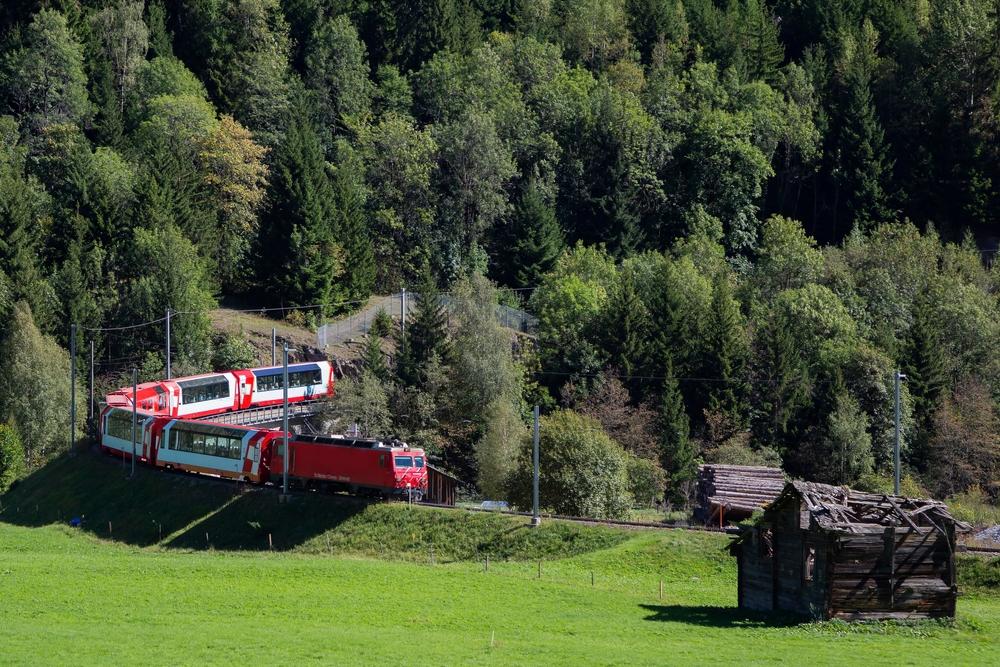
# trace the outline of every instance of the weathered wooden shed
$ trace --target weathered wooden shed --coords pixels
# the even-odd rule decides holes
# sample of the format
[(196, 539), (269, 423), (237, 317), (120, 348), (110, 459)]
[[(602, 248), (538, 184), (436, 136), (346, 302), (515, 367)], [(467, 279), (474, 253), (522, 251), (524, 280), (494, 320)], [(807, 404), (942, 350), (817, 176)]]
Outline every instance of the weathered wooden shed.
[(969, 526), (953, 518), (941, 501), (859, 492), (847, 488), (807, 482), (789, 482), (754, 527), (744, 529), (730, 547), (738, 562), (738, 600), (741, 608), (763, 611), (787, 611), (825, 619), (904, 619), (954, 616), (958, 592), (955, 568), (956, 532), (967, 531)]
[(426, 498), (427, 502), (446, 505), (456, 505), (457, 492), (461, 482), (458, 478), (432, 465), (428, 465), (428, 489)]

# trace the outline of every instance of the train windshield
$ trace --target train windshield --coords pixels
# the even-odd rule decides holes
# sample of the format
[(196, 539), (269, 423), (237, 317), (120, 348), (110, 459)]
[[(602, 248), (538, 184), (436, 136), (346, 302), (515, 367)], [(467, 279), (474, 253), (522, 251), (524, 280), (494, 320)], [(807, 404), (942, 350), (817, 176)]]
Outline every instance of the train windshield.
[(395, 468), (407, 468), (413, 466), (413, 457), (407, 456), (395, 456)]
[(423, 468), (424, 466), (424, 457), (420, 456), (418, 456), (414, 458), (414, 466), (418, 468)]

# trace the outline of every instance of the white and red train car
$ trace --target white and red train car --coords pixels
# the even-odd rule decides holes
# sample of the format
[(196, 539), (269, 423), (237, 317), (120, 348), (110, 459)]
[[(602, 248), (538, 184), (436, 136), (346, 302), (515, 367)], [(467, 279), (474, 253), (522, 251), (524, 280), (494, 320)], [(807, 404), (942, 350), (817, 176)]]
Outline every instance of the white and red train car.
[[(283, 403), (283, 367), (264, 367), (185, 377), (139, 384), (136, 389), (136, 408), (148, 414), (190, 418), (199, 418), (223, 413)], [(290, 364), (288, 368), (289, 385), (288, 402), (300, 402), (333, 395), (335, 382), (331, 363), (324, 361)], [(132, 409), (132, 387), (124, 387), (108, 395), (106, 401), (109, 406)]]

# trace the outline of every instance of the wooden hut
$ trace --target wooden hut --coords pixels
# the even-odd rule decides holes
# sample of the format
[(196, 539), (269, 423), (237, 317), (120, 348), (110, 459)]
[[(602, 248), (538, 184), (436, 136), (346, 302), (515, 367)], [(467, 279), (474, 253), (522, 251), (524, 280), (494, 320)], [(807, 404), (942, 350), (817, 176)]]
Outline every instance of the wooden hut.
[(456, 504), (457, 492), (461, 483), (459, 479), (443, 470), (432, 465), (428, 465), (428, 490), (426, 498), (426, 502), (453, 506)]
[(825, 619), (900, 619), (946, 617), (954, 616), (957, 593), (955, 566), (956, 532), (967, 531), (969, 526), (953, 518), (943, 502), (860, 492), (841, 487), (805, 482), (789, 482), (754, 527), (744, 529), (730, 547), (738, 562), (738, 599), (740, 608), (765, 611), (787, 611)]
[(737, 521), (750, 517), (754, 512), (776, 499), (785, 486), (785, 477), (780, 468), (714, 464), (701, 464), (698, 469), (697, 484), (697, 498), (694, 514), (695, 519), (709, 525), (723, 525), (728, 520)]

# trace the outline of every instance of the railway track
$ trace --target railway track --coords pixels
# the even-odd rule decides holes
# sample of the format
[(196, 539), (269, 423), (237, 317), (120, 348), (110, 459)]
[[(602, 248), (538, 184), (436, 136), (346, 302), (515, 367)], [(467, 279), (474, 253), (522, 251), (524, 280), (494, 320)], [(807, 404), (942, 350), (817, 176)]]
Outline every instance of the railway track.
[[(679, 524), (656, 523), (620, 520), (600, 519), (543, 513), (540, 515), (542, 519), (563, 521), (587, 525), (601, 525), (634, 529), (669, 530), (677, 529), (719, 533), (728, 532), (723, 528), (702, 526), (686, 524)], [(421, 502), (420, 506), (456, 511), (500, 514), (508, 516), (532, 517), (531, 512), (523, 512), (466, 507), (439, 504), (435, 503)], [(390, 502), (406, 502), (399, 500), (394, 500)]]

